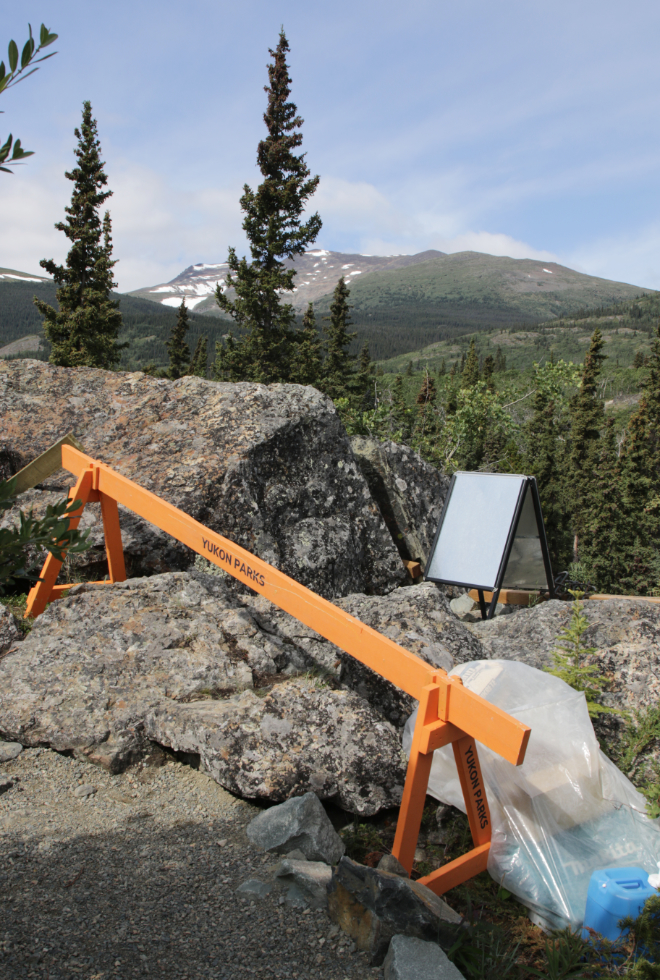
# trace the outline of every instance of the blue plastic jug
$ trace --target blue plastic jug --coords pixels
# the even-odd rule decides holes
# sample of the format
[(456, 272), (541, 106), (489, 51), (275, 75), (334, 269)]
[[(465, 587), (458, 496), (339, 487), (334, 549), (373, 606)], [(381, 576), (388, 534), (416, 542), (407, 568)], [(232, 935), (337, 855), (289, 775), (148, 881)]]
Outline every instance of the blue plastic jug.
[(589, 939), (588, 929), (590, 928), (612, 942), (620, 938), (622, 932), (618, 925), (619, 920), (627, 916), (637, 917), (649, 897), (659, 892), (648, 883), (649, 874), (640, 867), (622, 867), (594, 871), (590, 880), (582, 932), (582, 939)]

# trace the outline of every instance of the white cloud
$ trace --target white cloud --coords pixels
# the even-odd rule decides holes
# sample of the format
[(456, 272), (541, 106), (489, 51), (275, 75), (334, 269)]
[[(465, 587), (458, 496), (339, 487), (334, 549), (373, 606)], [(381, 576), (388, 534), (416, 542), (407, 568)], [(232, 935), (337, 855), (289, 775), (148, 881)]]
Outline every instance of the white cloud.
[(660, 289), (660, 223), (655, 223), (645, 227), (638, 232), (603, 238), (585, 244), (574, 251), (570, 257), (571, 267), (578, 267), (594, 275), (609, 279), (631, 283), (647, 289)]

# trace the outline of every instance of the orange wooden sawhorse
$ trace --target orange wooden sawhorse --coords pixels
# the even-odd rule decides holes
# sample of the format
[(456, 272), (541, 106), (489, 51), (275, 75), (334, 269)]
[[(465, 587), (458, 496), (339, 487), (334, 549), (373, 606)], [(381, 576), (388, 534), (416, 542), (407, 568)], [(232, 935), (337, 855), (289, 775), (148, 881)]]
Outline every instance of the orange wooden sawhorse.
[[(95, 500), (101, 503), (110, 583), (126, 579), (117, 506), (118, 502), (166, 532), (265, 597), (420, 702), (392, 853), (410, 873), (418, 838), (434, 749), (452, 744), (474, 844), (473, 850), (419, 880), (439, 895), (486, 869), (491, 837), (491, 820), (477, 752), (477, 740), (515, 765), (522, 764), (531, 729), (465, 688), (460, 679), (438, 670), (249, 552), (205, 527), (180, 510), (72, 446), (62, 445), (62, 466), (78, 478), (68, 498), (81, 501), (81, 506), (71, 518), (71, 527), (77, 527), (84, 505)], [(49, 554), (39, 580), (29, 594), (26, 616), (35, 616), (72, 585), (55, 585), (62, 564)]]

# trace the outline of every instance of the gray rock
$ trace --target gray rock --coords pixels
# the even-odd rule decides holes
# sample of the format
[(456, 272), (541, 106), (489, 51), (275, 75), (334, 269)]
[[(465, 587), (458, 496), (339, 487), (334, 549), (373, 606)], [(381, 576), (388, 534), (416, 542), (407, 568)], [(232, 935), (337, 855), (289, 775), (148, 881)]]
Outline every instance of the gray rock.
[(17, 624), (14, 616), (10, 609), (0, 603), (0, 656), (8, 650), (15, 643), (23, 639), (23, 635)]
[(18, 757), (23, 750), (23, 746), (17, 742), (12, 742), (0, 741), (0, 763), (6, 763)]
[(398, 860), (391, 854), (385, 854), (378, 863), (377, 868), (379, 871), (383, 871), (400, 876), (400, 877), (409, 878), (409, 873)]
[(11, 776), (5, 773), (0, 773), (0, 794), (4, 793), (11, 788), (15, 784), (16, 780)]
[(249, 879), (242, 883), (236, 890), (238, 894), (245, 895), (251, 898), (262, 899), (266, 898), (273, 890), (274, 886), (273, 882), (263, 882), (257, 879)]
[(284, 894), (280, 899), (280, 903), (285, 904), (290, 907), (295, 908), (306, 908), (310, 905), (308, 894), (302, 890), (294, 883), (289, 883)]
[[(637, 599), (613, 599), (609, 600), (587, 600), (581, 605), (590, 625), (583, 636), (584, 645), (596, 648), (594, 654), (583, 658), (583, 664), (597, 666), (597, 675), (607, 681), (601, 700), (606, 706), (629, 713), (633, 720), (635, 711), (656, 708), (660, 694), (660, 605)], [(468, 627), (481, 642), (484, 659), (501, 659), (518, 660), (540, 669), (554, 666), (552, 654), (559, 632), (568, 626), (571, 616), (571, 603), (550, 599), (531, 608), (522, 608), (514, 615), (477, 623)], [(614, 759), (619, 759), (621, 730), (627, 722), (624, 716), (613, 714), (601, 714), (592, 720), (597, 735)], [(660, 761), (660, 750), (654, 740), (641, 754), (633, 769), (626, 774), (635, 779), (652, 777), (655, 767)]]
[(247, 832), (249, 838), (255, 845), (265, 851), (283, 853), (294, 848), (301, 850), (309, 861), (320, 861), (331, 864), (339, 860), (345, 851), (344, 843), (335, 831), (318, 797), (311, 791), (302, 796), (293, 798), (260, 814), (248, 825)]
[(332, 877), (332, 869), (327, 863), (310, 860), (292, 860), (288, 858), (281, 862), (276, 872), (276, 877), (285, 882), (295, 884), (306, 897), (311, 908), (319, 909), (327, 907), (328, 902), (327, 887)]
[(480, 617), (479, 604), (466, 592), (459, 597), (451, 600), (450, 605), (452, 611), (458, 618), (462, 618), (467, 615), (477, 613)]
[[(404, 588), (399, 588), (386, 597), (378, 597), (355, 595), (338, 600), (337, 604), (363, 622), (378, 630), (403, 647), (434, 666), (448, 670), (455, 664), (483, 658), (481, 644), (464, 624), (460, 622), (452, 612), (447, 599), (431, 581)], [(342, 666), (340, 680), (378, 708), (392, 724), (402, 728), (417, 703), (413, 699), (347, 654), (339, 653)]]
[(285, 854), (286, 859), (293, 861), (306, 861), (307, 859), (304, 853), (298, 849), (295, 848)]
[[(222, 785), (241, 796), (279, 801), (311, 790), (356, 813), (371, 814), (399, 802), (405, 776), (398, 732), (359, 696), (309, 672), (316, 664), (304, 649), (260, 628), (243, 599), (229, 593), (221, 578), (173, 573), (109, 586), (79, 586), (66, 598), (49, 605), (17, 652), (7, 653), (0, 661), (0, 734), (28, 745), (48, 744), (116, 772), (153, 751), (153, 742), (200, 756), (202, 766)], [(261, 696), (251, 689), (256, 677)], [(272, 690), (263, 696), (269, 677)]]
[(423, 885), (397, 875), (363, 866), (343, 856), (335, 870), (328, 891), (329, 912), (331, 919), (353, 938), (360, 949), (371, 953), (371, 964), (378, 965), (383, 962), (392, 936), (396, 934), (412, 935), (424, 940), (436, 942), (447, 949), (453, 944), (461, 917), (440, 898)]
[[(406, 579), (400, 558), (351, 450), (350, 443), (331, 400), (309, 386), (216, 383), (191, 376), (174, 381), (145, 376), (85, 368), (66, 369), (30, 359), (0, 362), (0, 415), (3, 420), (3, 439), (14, 466), (24, 465), (71, 430), (91, 454), (211, 528), (273, 564), (322, 595), (332, 597), (357, 591), (385, 593)], [(40, 488), (60, 490), (71, 485), (71, 477), (60, 470)]]
[(84, 784), (79, 786), (74, 790), (73, 795), (78, 798), (85, 798), (89, 797), (93, 795), (97, 792), (96, 788), (90, 784)]
[(434, 943), (403, 935), (394, 935), (384, 962), (384, 980), (464, 980), (463, 975), (440, 948)]
[(390, 442), (382, 442), (356, 435), (351, 440), (351, 445), (373, 496), (378, 505), (403, 560), (418, 560), (425, 565), (437, 528), (449, 484), (449, 478), (423, 459), (409, 447)]

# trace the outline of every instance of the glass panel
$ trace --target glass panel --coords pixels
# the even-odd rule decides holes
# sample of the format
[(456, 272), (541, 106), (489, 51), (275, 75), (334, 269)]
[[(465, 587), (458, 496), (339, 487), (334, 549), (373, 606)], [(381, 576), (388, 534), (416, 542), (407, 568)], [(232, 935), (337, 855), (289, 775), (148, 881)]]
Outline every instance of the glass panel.
[(463, 583), (487, 589), (494, 588), (520, 492), (526, 477), (518, 475), (458, 472), (456, 476), (453, 490), (440, 534), (426, 571), (427, 577), (439, 581)]
[(547, 589), (548, 585), (532, 496), (531, 487), (527, 488), (521, 516), (503, 580), (503, 588), (516, 589)]

